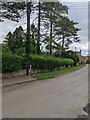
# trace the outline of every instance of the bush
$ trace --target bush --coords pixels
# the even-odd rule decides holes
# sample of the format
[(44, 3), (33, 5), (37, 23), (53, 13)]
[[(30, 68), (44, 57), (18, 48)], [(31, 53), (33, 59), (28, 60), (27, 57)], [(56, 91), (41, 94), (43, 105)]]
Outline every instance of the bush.
[(2, 53), (6, 53), (7, 55), (7, 53), (11, 54), (12, 52), (11, 53), (10, 49), (7, 44), (3, 44), (1, 45), (2, 47)]
[(74, 63), (75, 62), (71, 59), (65, 58), (58, 58), (50, 56), (41, 56), (35, 55), (31, 55), (30, 59), (31, 59), (32, 68), (35, 69), (53, 69), (68, 65), (73, 65)]
[(74, 63), (75, 62), (71, 59), (65, 58), (58, 58), (50, 56), (43, 55), (45, 56), (33, 55), (29, 56), (28, 58), (26, 57), (23, 58), (23, 57), (17, 55), (9, 54), (4, 53), (2, 56), (2, 72), (5, 73), (15, 71), (17, 71), (21, 69), (26, 69), (31, 64), (33, 69), (43, 69), (41, 70), (46, 69), (50, 69), (50, 70), (64, 66), (73, 65)]
[(74, 54), (75, 55), (70, 56), (72, 57), (70, 58), (74, 60), (74, 64), (75, 66), (78, 62), (79, 64), (79, 56)]
[(90, 59), (89, 59), (85, 62), (88, 64), (90, 64)]
[(16, 55), (3, 53), (2, 56), (2, 72), (5, 73), (15, 71), (22, 69), (23, 62), (23, 58), (19, 56)]
[(74, 65), (77, 65), (75, 64), (79, 63), (79, 57), (75, 52), (71, 51), (70, 52), (68, 51), (64, 51), (61, 55), (61, 57), (65, 58), (69, 58), (73, 60), (74, 61)]

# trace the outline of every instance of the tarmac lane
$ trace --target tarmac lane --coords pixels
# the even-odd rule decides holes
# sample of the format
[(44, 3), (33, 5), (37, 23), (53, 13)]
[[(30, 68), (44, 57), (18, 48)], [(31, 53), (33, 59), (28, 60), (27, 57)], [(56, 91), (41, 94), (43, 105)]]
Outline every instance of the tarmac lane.
[(3, 91), (2, 96), (2, 114), (3, 118), (77, 118), (78, 115), (82, 114), (82, 108), (87, 104), (88, 96), (88, 66), (85, 66), (85, 67), (77, 71), (61, 76), (56, 77), (51, 79), (40, 81), (36, 81), (24, 84), (17, 86), (5, 91)]

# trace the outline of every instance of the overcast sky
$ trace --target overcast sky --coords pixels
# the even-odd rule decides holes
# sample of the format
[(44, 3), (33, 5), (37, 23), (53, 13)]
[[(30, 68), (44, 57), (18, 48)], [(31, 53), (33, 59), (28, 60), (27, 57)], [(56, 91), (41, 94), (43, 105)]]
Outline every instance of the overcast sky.
[(89, 54), (88, 53), (88, 2), (72, 2), (74, 3), (68, 2), (70, 3), (64, 3), (67, 4), (69, 7), (69, 18), (70, 18), (75, 21), (79, 22), (79, 23), (78, 27), (82, 30), (79, 32), (79, 34), (81, 41), (79, 45), (79, 43), (71, 45), (71, 47), (69, 48), (74, 49), (74, 47), (77, 47), (77, 50), (81, 50), (80, 49), (82, 50), (82, 54), (85, 55)]
[[(81, 41), (80, 43), (74, 44), (70, 46), (70, 49), (74, 50), (76, 46), (78, 51), (79, 50), (81, 49), (82, 50), (82, 54), (85, 55), (89, 54), (88, 53), (88, 0), (78, 0), (80, 1), (76, 0), (71, 1), (73, 0), (67, 0), (67, 3), (66, 0), (60, 0), (63, 1), (63, 4), (67, 4), (65, 5), (69, 6), (69, 14), (68, 14), (71, 19), (77, 22), (79, 22), (79, 23), (78, 27), (81, 28), (81, 32), (80, 30), (79, 34)], [(0, 43), (2, 43), (2, 42), (5, 38), (6, 34), (10, 31), (12, 31), (16, 28), (15, 27), (22, 25), (24, 29), (25, 27), (26, 29), (26, 21), (25, 16), (19, 23), (13, 22), (6, 20), (2, 23), (0, 23), (0, 28), (3, 28), (1, 29), (0, 30)]]

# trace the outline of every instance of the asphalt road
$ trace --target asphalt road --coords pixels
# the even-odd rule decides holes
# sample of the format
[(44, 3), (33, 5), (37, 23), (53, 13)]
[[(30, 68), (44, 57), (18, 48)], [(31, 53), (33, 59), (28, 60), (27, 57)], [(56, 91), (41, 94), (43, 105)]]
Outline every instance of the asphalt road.
[(82, 114), (82, 107), (87, 103), (88, 91), (88, 68), (87, 66), (79, 70), (74, 72), (66, 75), (59, 76), (55, 78), (42, 81), (38, 81), (32, 82), (18, 86), (16, 86), (13, 88), (8, 89), (3, 91), (2, 100), (2, 104), (3, 110), (2, 108), (3, 118), (76, 118), (78, 114), (79, 115)]

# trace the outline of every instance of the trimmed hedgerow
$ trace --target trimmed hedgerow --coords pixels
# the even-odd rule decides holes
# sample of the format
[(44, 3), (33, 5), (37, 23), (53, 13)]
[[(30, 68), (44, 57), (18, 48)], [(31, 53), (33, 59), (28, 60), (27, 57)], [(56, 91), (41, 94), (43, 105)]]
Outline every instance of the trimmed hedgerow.
[(43, 69), (41, 70), (46, 69), (50, 69), (50, 70), (64, 66), (67, 66), (75, 64), (73, 63), (75, 62), (71, 59), (65, 58), (58, 58), (51, 56), (46, 56), (32, 55), (27, 58), (25, 56), (24, 58), (20, 56), (11, 54), (6, 54), (6, 53), (2, 55), (2, 72), (5, 73), (9, 72), (16, 71), (20, 70), (25, 69), (28, 67), (29, 67), (30, 63), (32, 65), (32, 69)]
[(71, 59), (65, 58), (58, 58), (50, 56), (43, 56), (35, 55), (31, 55), (30, 59), (31, 59), (32, 68), (35, 69), (52, 69), (59, 68), (59, 67), (73, 65), (74, 63), (75, 62)]
[(22, 69), (23, 62), (23, 58), (19, 56), (11, 54), (2, 54), (2, 72), (5, 73), (14, 71), (18, 71), (18, 70)]

